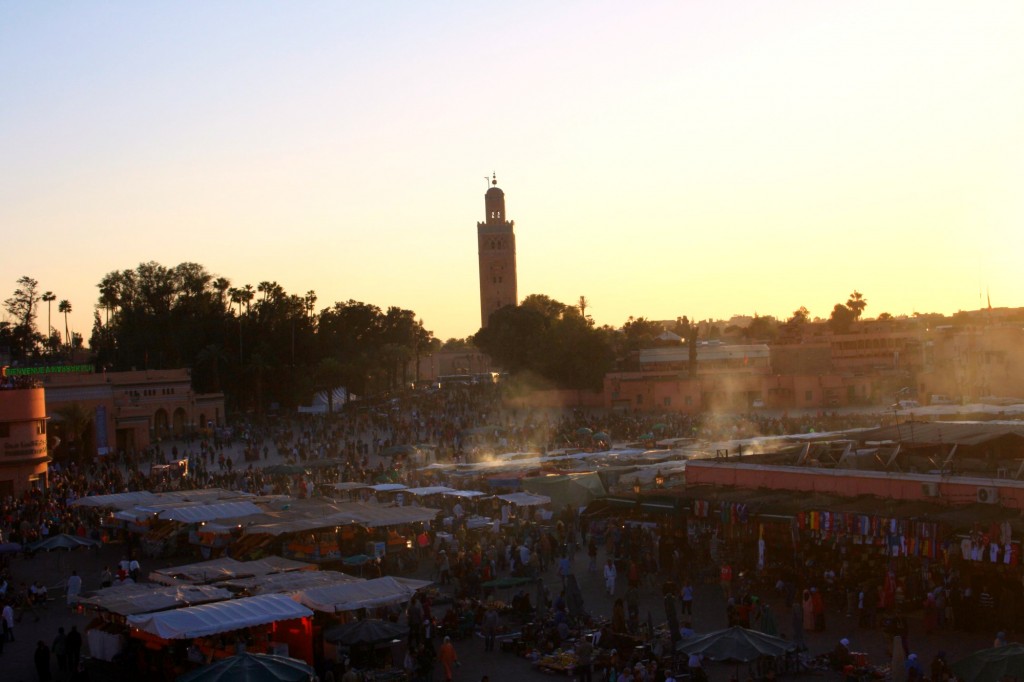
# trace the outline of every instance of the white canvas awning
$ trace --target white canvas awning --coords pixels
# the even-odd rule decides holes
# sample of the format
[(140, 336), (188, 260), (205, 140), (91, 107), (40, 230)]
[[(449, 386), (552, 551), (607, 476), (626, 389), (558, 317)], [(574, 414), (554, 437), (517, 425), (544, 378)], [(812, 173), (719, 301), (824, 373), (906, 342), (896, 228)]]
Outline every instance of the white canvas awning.
[(404, 491), (403, 492), (416, 496), (424, 496), (445, 493), (450, 493), (457, 492), (453, 489), (445, 486), (426, 486), (428, 487), (411, 488)]
[(287, 593), (315, 587), (320, 587), (337, 584), (363, 581), (363, 579), (343, 573), (334, 571), (296, 571), (292, 572), (242, 578), (230, 579), (217, 584), (230, 588), (240, 590), (246, 590), (253, 594)]
[(155, 588), (151, 585), (135, 584), (131, 583), (102, 589), (89, 596), (78, 598), (79, 603), (96, 607), (114, 613), (125, 616), (227, 600), (232, 598), (232, 593), (226, 589), (205, 585), (201, 586), (189, 585), (172, 586)]
[(451, 496), (465, 498), (470, 498), (482, 496), (488, 494), (481, 491), (471, 490), (452, 490), (452, 491), (444, 493), (447, 496)]
[(276, 536), (283, 534), (308, 531), (335, 526), (360, 525), (371, 528), (392, 526), (431, 521), (436, 517), (438, 509), (423, 507), (391, 507), (359, 503), (340, 503), (332, 506), (332, 513), (310, 516), (297, 514), (292, 518), (285, 514), (281, 515), (281, 521), (251, 525), (244, 528), (244, 534), (267, 534)]
[(531, 493), (521, 492), (501, 495), (496, 496), (500, 499), (515, 505), (524, 507), (531, 506), (537, 506), (551, 503), (550, 497), (542, 495), (531, 494)]
[(384, 484), (380, 484), (369, 486), (376, 492), (388, 492), (408, 489), (406, 485), (397, 483), (386, 483)]
[(186, 523), (196, 523), (221, 519), (242, 517), (261, 513), (265, 511), (250, 501), (240, 501), (209, 504), (195, 504), (160, 511), (158, 518)]
[(110, 508), (124, 510), (143, 504), (154, 503), (160, 498), (155, 494), (147, 491), (120, 493), (82, 497), (72, 501), (69, 506), (74, 507)]
[(312, 616), (312, 611), (296, 601), (284, 595), (269, 594), (149, 614), (127, 616), (128, 625), (165, 639), (182, 639), (208, 636), (263, 624)]
[(364, 483), (347, 481), (349, 482), (341, 482), (335, 483), (330, 486), (335, 490), (340, 491), (348, 491), (373, 488), (373, 486)]
[(316, 565), (269, 555), (263, 559), (245, 562), (226, 557), (185, 565), (154, 570), (148, 575), (151, 581), (167, 585), (220, 582), (225, 580), (244, 577), (255, 577), (297, 570), (316, 569)]
[(387, 576), (371, 580), (306, 589), (291, 595), (295, 600), (316, 611), (331, 613), (355, 610), (405, 602), (409, 600), (417, 590), (430, 586), (431, 582)]

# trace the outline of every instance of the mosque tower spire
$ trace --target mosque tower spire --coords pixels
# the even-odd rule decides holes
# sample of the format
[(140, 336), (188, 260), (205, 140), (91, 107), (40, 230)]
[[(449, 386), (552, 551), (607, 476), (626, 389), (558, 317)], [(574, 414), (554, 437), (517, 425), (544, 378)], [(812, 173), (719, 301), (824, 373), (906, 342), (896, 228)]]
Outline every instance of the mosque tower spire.
[(477, 223), (481, 314), (481, 326), (486, 328), (491, 314), (506, 305), (518, 305), (514, 222), (506, 219), (504, 192), (497, 186), (496, 173), (493, 173), (485, 197), (485, 221)]

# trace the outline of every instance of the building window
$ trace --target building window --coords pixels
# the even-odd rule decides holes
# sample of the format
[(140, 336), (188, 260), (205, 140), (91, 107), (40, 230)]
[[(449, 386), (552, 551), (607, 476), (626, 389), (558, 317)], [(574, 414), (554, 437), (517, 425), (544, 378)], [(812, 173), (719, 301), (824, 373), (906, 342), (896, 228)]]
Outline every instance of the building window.
[(46, 420), (37, 420), (36, 423), (36, 435), (45, 435), (46, 431)]
[(812, 390), (809, 390), (805, 391), (805, 401), (810, 403), (813, 399), (813, 392)]
[(10, 424), (6, 422), (0, 422), (0, 438), (10, 438)]
[(671, 405), (671, 397), (664, 397), (663, 402), (664, 407), (670, 407)]
[(640, 406), (643, 402), (643, 395), (641, 394), (637, 394), (636, 399), (636, 404)]
[(686, 396), (685, 401), (686, 406), (691, 406), (692, 404), (692, 396)]

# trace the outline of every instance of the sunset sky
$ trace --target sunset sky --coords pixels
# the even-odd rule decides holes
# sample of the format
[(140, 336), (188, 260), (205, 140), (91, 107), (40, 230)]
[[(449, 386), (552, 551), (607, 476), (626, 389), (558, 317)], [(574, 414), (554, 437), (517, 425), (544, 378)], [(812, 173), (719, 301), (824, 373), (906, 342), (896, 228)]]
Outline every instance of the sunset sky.
[(628, 316), (714, 318), (756, 313), (787, 317), (801, 305), (823, 318), (856, 287), (869, 300), (865, 316), (977, 309), (989, 291), (993, 306), (1024, 306), (1024, 2), (673, 1), (669, 2), (190, 2), (4, 3), (0, 5), (0, 214), (4, 247), (0, 299), (8, 297), (23, 274), (74, 305), (71, 327), (87, 337), (102, 275), (153, 260), (169, 266), (192, 260), (240, 285), (274, 279), (290, 293), (318, 292), (318, 308), (347, 298), (413, 309), (439, 338), (472, 334), (480, 327), (475, 223), (484, 216), (485, 177), (496, 171), (517, 234), (520, 296), (541, 292), (568, 303), (585, 294), (597, 323), (620, 326)]

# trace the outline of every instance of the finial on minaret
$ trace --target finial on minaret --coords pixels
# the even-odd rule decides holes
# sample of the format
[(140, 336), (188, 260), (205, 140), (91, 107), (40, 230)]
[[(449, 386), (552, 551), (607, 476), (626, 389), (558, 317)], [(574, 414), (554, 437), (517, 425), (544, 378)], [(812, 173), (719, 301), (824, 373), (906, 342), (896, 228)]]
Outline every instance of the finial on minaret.
[(496, 177), (496, 172), (494, 172), (492, 178), (492, 182), (490, 183), (494, 186), (498, 185), (497, 184)]

